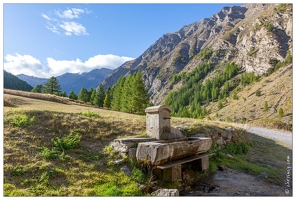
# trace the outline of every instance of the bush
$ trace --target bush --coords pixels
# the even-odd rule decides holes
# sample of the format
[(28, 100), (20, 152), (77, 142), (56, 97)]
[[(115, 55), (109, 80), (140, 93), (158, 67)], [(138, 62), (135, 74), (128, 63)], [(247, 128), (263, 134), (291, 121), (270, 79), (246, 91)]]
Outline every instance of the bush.
[(278, 112), (278, 116), (282, 118), (284, 115), (283, 109), (281, 108), (279, 108)]
[(256, 96), (261, 96), (262, 94), (261, 95), (261, 90), (259, 89), (255, 92), (256, 94)]
[(147, 178), (145, 174), (140, 170), (135, 167), (134, 167), (132, 171), (133, 173), (133, 177), (136, 182), (145, 183), (147, 180)]
[(21, 127), (25, 127), (30, 125), (34, 122), (35, 118), (34, 116), (30, 118), (25, 114), (16, 114), (18, 115), (14, 115), (12, 118), (12, 122), (11, 122), (14, 126)]
[(227, 122), (233, 122), (233, 120), (229, 117), (227, 117)]
[(266, 100), (264, 103), (264, 111), (268, 111), (269, 107), (268, 109), (268, 104)]
[(41, 153), (41, 156), (46, 159), (53, 160), (58, 158), (59, 156), (59, 152), (55, 150), (51, 150), (46, 147), (45, 147)]
[(80, 137), (78, 133), (75, 136), (71, 131), (69, 135), (62, 138), (56, 137), (53, 140), (52, 138), (53, 146), (55, 147), (59, 150), (68, 150), (78, 147), (80, 143)]
[(238, 144), (231, 143), (227, 143), (225, 146), (222, 150), (224, 153), (228, 153), (233, 155), (244, 154), (248, 152), (249, 148), (247, 144), (243, 142), (242, 142)]
[(88, 117), (99, 117), (99, 114), (89, 111), (86, 113), (82, 113), (82, 112), (78, 114)]

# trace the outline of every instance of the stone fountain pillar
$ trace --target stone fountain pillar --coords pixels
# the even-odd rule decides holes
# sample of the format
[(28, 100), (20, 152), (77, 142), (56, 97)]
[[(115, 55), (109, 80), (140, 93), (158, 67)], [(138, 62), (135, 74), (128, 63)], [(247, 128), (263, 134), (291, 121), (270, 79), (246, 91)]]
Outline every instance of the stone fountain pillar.
[(158, 140), (168, 140), (175, 139), (184, 138), (182, 132), (177, 129), (171, 128), (171, 121), (170, 114), (172, 110), (169, 106), (161, 105), (157, 106), (149, 107), (145, 109), (146, 115), (146, 131), (148, 136), (152, 138), (154, 138)]

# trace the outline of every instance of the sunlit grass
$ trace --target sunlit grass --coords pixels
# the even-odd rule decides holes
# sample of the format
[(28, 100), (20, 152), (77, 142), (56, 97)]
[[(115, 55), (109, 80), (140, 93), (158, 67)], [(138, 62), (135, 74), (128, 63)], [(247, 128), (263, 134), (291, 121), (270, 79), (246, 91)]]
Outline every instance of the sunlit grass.
[[(10, 98), (15, 98), (15, 102), (22, 102), (16, 107), (4, 107), (4, 131), (3, 135), (4, 141), (4, 196), (143, 196), (150, 195), (139, 189), (138, 183), (144, 183), (148, 185), (155, 178), (145, 175), (126, 158), (122, 164), (115, 164), (115, 160), (122, 157), (109, 146), (110, 142), (117, 138), (132, 137), (146, 137), (146, 117), (90, 107), (74, 105), (67, 105), (51, 102), (12, 96)], [(254, 138), (255, 143), (250, 146), (247, 154), (238, 154), (234, 160), (224, 157), (219, 160), (211, 160), (209, 172), (202, 172), (204, 176), (217, 170), (217, 164), (223, 164), (253, 174), (257, 175), (264, 171), (268, 174), (268, 181), (278, 183), (284, 174), (283, 169), (286, 154), (285, 149), (275, 144), (259, 138)], [(182, 126), (188, 136), (200, 133), (207, 135), (214, 132), (223, 133), (225, 127), (229, 125), (206, 120), (201, 120), (173, 117), (171, 121), (172, 126)], [(133, 176), (128, 176), (119, 170), (124, 165), (128, 165), (133, 172)], [(18, 116), (24, 116), (18, 121), (28, 121), (28, 124), (19, 126), (13, 122)], [(177, 183), (162, 183), (161, 181), (157, 184), (170, 188), (178, 187)], [(270, 156), (266, 157), (267, 151)], [(234, 150), (230, 145), (229, 149)]]

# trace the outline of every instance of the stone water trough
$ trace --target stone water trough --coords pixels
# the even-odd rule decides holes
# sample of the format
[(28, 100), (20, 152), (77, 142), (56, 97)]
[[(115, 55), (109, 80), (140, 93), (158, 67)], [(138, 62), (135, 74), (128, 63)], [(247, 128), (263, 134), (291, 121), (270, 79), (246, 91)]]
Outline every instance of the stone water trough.
[(150, 166), (156, 171), (158, 176), (168, 181), (172, 181), (181, 180), (182, 176), (182, 165), (186, 163), (187, 164), (193, 165), (193, 168), (197, 168), (203, 170), (208, 169), (209, 165), (209, 156), (212, 154), (205, 154), (210, 148), (212, 144), (212, 139), (205, 137), (185, 137), (181, 131), (175, 128), (171, 127), (171, 121), (170, 114), (173, 110), (167, 106), (161, 105), (145, 108), (146, 116), (146, 131), (149, 138), (123, 138), (114, 140), (111, 145), (114, 149), (118, 151), (123, 155), (129, 155), (132, 159)]

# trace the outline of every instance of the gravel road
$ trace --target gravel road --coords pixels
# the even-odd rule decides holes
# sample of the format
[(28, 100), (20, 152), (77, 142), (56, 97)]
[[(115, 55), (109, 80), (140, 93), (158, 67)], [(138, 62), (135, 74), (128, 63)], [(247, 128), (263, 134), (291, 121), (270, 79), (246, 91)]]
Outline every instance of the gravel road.
[(284, 131), (268, 129), (264, 128), (254, 127), (246, 125), (240, 125), (232, 124), (235, 126), (242, 128), (251, 133), (258, 135), (262, 137), (268, 138), (280, 143), (282, 145), (289, 148), (290, 149), (292, 149), (292, 145), (293, 141), (292, 132), (284, 132)]

